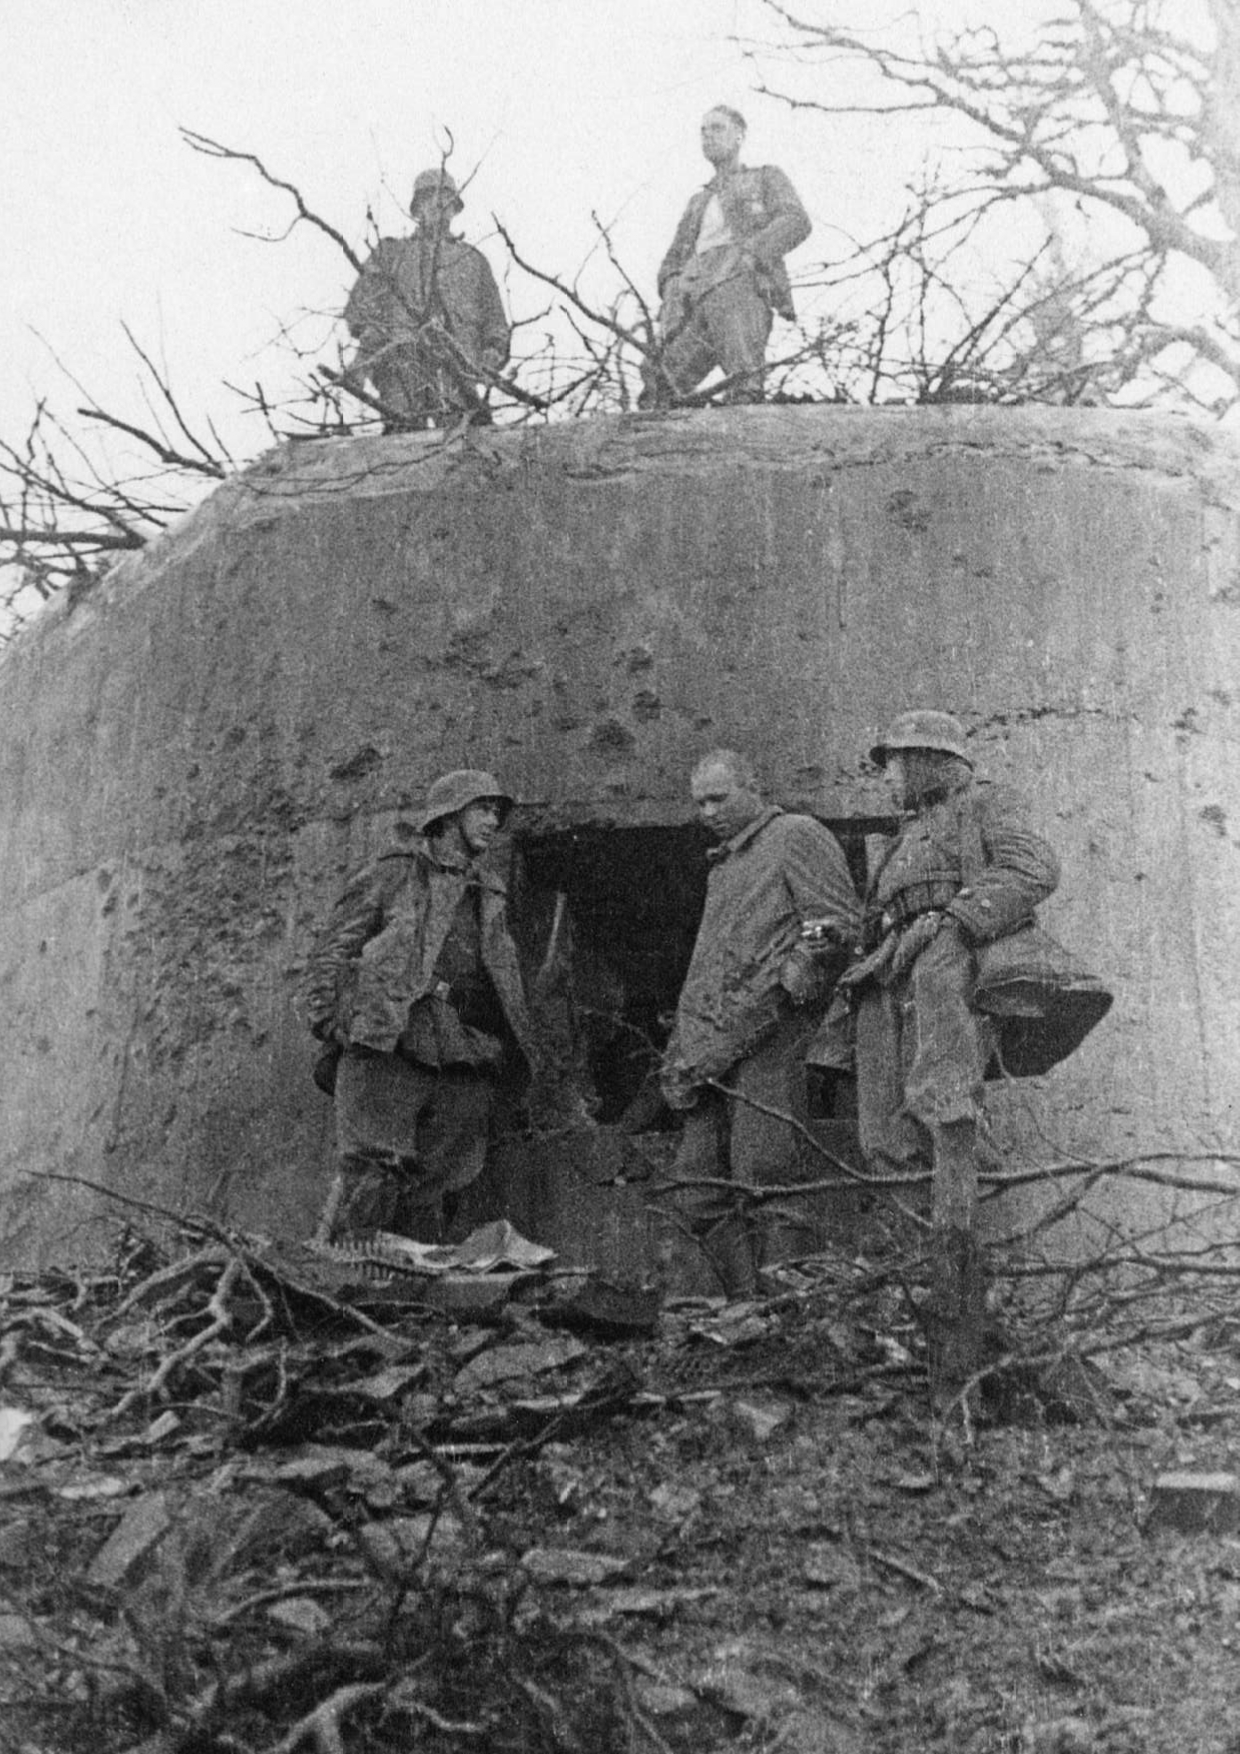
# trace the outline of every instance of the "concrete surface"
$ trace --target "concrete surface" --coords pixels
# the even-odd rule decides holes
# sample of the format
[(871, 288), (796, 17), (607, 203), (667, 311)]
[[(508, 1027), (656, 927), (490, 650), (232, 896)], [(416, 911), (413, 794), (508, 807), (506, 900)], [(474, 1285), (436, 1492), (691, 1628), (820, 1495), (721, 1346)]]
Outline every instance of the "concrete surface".
[[(66, 1176), (253, 1227), (308, 1232), (328, 1179), (331, 1110), (308, 1081), (311, 1053), (294, 1001), (311, 934), (348, 868), (384, 845), (439, 770), (493, 764), (524, 801), (513, 824), (522, 845), (601, 826), (665, 830), (687, 822), (686, 769), (710, 745), (739, 744), (763, 756), (775, 797), (864, 833), (886, 804), (862, 757), (879, 725), (904, 705), (944, 705), (966, 718), (982, 770), (1025, 786), (1067, 873), (1044, 921), (1117, 986), (1115, 1011), (1069, 1065), (999, 1101), (1005, 1133), (1026, 1157), (1236, 1149), (1240, 952), (1240, 447), (1215, 428), (1169, 417), (1048, 408), (881, 410), (752, 408), (610, 418), (526, 432), (336, 440), (290, 446), (264, 459), (77, 604), (51, 613), (0, 655), (1, 981), (7, 1048), (0, 1100), (0, 1265), (100, 1256), (124, 1211)], [(688, 903), (637, 870), (651, 911), (642, 941), (684, 949)], [(634, 904), (614, 915), (622, 951)]]

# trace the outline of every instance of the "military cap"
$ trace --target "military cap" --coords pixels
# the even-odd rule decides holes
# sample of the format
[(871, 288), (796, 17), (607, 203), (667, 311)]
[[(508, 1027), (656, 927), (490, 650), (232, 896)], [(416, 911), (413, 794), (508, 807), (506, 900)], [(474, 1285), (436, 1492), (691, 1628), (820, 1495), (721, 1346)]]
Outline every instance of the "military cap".
[(515, 800), (504, 791), (496, 777), (486, 770), (452, 770), (436, 779), (429, 789), (425, 807), (416, 821), (417, 828), (423, 832), (437, 822), (483, 800), (493, 800), (500, 806), (501, 822), (506, 818)]
[(870, 752), (871, 759), (883, 767), (892, 753), (908, 750), (927, 750), (943, 752), (959, 757), (972, 766), (972, 760), (965, 747), (965, 729), (960, 720), (946, 712), (934, 710), (911, 710), (896, 716)]
[(451, 197), (456, 212), (461, 211), (464, 205), (454, 179), (442, 167), (421, 171), (415, 178), (411, 197), (410, 208), (413, 212), (422, 200), (431, 196), (445, 195)]

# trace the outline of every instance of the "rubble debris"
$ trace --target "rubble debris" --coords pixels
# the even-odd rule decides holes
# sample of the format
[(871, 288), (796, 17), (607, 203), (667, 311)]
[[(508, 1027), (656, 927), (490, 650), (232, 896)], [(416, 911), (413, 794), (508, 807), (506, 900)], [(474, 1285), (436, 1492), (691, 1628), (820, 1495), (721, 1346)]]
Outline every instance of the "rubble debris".
[(87, 1582), (108, 1587), (118, 1586), (159, 1542), (172, 1525), (167, 1496), (163, 1491), (145, 1495), (130, 1506), (92, 1562), (87, 1573)]
[(0, 1463), (10, 1460), (19, 1449), (30, 1427), (36, 1423), (34, 1416), (24, 1409), (15, 1407), (0, 1407)]
[(1204, 1533), (1231, 1534), (1240, 1529), (1240, 1477), (1228, 1472), (1209, 1473), (1171, 1472), (1157, 1476), (1152, 1486), (1150, 1510), (1145, 1525), (1147, 1533), (1169, 1530), (1184, 1534)]
[[(1132, 1525), (1133, 1484), (1194, 1453), (1196, 1480), (1225, 1471), (1237, 1417), (1229, 1355), (1208, 1388), (1192, 1348), (1173, 1349), (1160, 1367), (1192, 1373), (1202, 1386), (1172, 1404), (1135, 1384), (1124, 1403), (1129, 1438), (1083, 1406), (1078, 1423), (982, 1428), (967, 1467), (930, 1466), (918, 1374), (879, 1342), (893, 1336), (916, 1363), (919, 1341), (902, 1286), (863, 1263), (811, 1263), (801, 1287), (733, 1309), (697, 1301), (664, 1307), (652, 1329), (562, 1324), (555, 1313), (590, 1281), (541, 1266), (472, 1272), (474, 1282), (531, 1275), (496, 1317), (369, 1301), (374, 1282), (353, 1274), (356, 1293), (307, 1249), (246, 1236), (196, 1235), (177, 1261), (147, 1249), (101, 1280), (13, 1280), (12, 1295), (66, 1321), (19, 1325), (6, 1354), (4, 1400), (30, 1413), (24, 1442), (0, 1473), (0, 1741), (69, 1754), (298, 1754), (301, 1747), (391, 1754), (415, 1741), (430, 1754), (581, 1754), (762, 1744), (792, 1750), (863, 1748), (879, 1723), (895, 1748), (1017, 1746), (1024, 1722), (1067, 1722), (1063, 1689), (1100, 1686), (1090, 1604), (1100, 1599), (1169, 1624), (1168, 1601), (1190, 1602), (1194, 1627), (1213, 1601), (1229, 1630), (1240, 1612), (1240, 1567), (1223, 1532), (1208, 1569), (1163, 1545), (1130, 1590), (1125, 1580), (1151, 1552)], [(1171, 1634), (1140, 1640), (1143, 1668), (1113, 1709), (1140, 1710)], [(1233, 1692), (1231, 1651), (1210, 1673)]]
[(579, 1587), (603, 1584), (629, 1570), (631, 1562), (627, 1558), (601, 1553), (534, 1547), (521, 1556), (520, 1565), (536, 1582)]

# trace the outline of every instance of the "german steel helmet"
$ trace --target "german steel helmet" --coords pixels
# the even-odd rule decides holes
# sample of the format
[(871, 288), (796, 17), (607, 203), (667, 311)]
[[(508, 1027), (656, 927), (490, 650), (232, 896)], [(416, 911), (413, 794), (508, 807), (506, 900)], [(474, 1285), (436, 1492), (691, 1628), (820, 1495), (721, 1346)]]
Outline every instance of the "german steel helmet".
[(448, 196), (455, 203), (455, 211), (460, 211), (464, 205), (454, 179), (441, 166), (420, 172), (415, 178), (410, 203), (411, 211), (416, 209), (422, 199), (431, 196)]
[(429, 789), (425, 807), (416, 821), (417, 828), (423, 832), (436, 822), (482, 800), (495, 800), (500, 806), (502, 822), (515, 801), (506, 793), (495, 776), (485, 770), (451, 770), (436, 779)]
[(972, 766), (972, 761), (965, 747), (965, 728), (954, 715), (938, 710), (911, 710), (896, 716), (870, 752), (871, 759), (881, 766), (885, 765), (890, 754), (904, 750), (928, 750), (944, 752), (959, 757)]

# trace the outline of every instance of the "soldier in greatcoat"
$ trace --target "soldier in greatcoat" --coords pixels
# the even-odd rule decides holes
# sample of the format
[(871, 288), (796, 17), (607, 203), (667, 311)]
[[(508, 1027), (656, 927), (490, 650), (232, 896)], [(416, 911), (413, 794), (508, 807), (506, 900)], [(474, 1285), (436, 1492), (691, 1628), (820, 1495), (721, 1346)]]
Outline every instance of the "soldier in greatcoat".
[[(805, 1050), (831, 992), (832, 975), (824, 941), (828, 932), (845, 947), (855, 939), (859, 918), (856, 894), (843, 851), (833, 834), (814, 818), (765, 803), (749, 760), (733, 750), (715, 750), (701, 760), (691, 775), (691, 791), (700, 819), (713, 838), (705, 906), (663, 1062), (662, 1085), (668, 1103), (685, 1114), (673, 1175), (678, 1216), (700, 1243), (725, 1293), (743, 1296), (755, 1290), (757, 1269), (785, 1255), (809, 1229), (799, 1206), (758, 1203), (752, 1216), (728, 1187), (782, 1186), (807, 1179)], [(820, 949), (806, 956), (800, 934), (813, 921)]]
[(328, 1224), (332, 1239), (355, 1238), (380, 1230), (401, 1231), (421, 1240), (439, 1240), (460, 1192), (481, 1173), (495, 1098), (497, 1069), (508, 1045), (519, 1047), (532, 1071), (542, 1068), (517, 954), (507, 923), (504, 884), (483, 862), (513, 802), (492, 774), (477, 770), (455, 770), (434, 781), (418, 823), (421, 839), (375, 860), (352, 880), (337, 903), (309, 962), (305, 1007), (313, 1034), (333, 1051), (339, 1180)]

